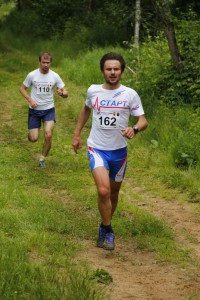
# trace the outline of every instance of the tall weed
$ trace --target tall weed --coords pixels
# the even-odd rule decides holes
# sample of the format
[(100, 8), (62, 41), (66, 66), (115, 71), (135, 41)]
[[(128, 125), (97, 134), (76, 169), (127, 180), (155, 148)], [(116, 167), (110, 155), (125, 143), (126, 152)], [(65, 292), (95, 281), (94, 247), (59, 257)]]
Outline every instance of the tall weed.
[(125, 50), (120, 47), (115, 47), (109, 46), (111, 47), (101, 48), (96, 48), (90, 51), (86, 51), (85, 53), (82, 53), (76, 57), (72, 59), (67, 58), (63, 60), (62, 65), (64, 70), (65, 68), (66, 72), (66, 75), (68, 79), (81, 86), (85, 86), (85, 88), (89, 87), (92, 84), (101, 84), (103, 81), (102, 75), (100, 69), (100, 60), (103, 55), (108, 52), (116, 52), (121, 54), (124, 55), (126, 54)]

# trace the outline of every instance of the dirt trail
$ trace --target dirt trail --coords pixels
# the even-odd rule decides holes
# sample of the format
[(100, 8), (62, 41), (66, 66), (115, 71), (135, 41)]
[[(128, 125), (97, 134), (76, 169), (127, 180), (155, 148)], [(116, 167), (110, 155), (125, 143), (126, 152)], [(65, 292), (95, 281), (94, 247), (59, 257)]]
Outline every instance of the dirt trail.
[[(147, 252), (136, 249), (135, 245), (130, 243), (124, 245), (120, 238), (116, 235), (116, 249), (110, 252), (97, 248), (93, 242), (85, 241), (85, 249), (79, 255), (79, 260), (84, 261), (93, 269), (104, 269), (112, 275), (113, 281), (110, 285), (104, 287), (107, 294), (107, 299), (114, 300), (195, 300), (200, 300), (200, 268), (198, 264), (200, 263), (200, 215), (195, 212), (196, 204), (179, 202), (175, 199), (167, 200), (155, 196), (138, 187), (132, 189), (133, 194), (138, 192), (142, 197), (144, 201), (140, 202), (130, 195), (126, 195), (130, 201), (142, 208), (153, 214), (160, 219), (164, 220), (175, 232), (177, 244), (186, 249), (192, 249), (197, 264), (188, 266), (184, 268), (174, 264), (158, 261), (154, 253)], [(0, 113), (1, 119), (3, 120), (2, 124), (12, 125), (11, 114), (5, 113), (9, 108), (7, 101), (1, 101), (4, 106), (4, 111)]]
[(145, 204), (143, 205), (143, 209), (146, 209), (157, 217), (163, 220), (171, 226), (176, 233), (177, 242), (181, 243), (187, 247), (187, 248), (191, 248), (200, 262), (200, 214), (196, 213), (196, 208), (200, 204), (188, 203), (182, 203), (178, 202), (174, 199), (168, 200), (160, 199), (157, 197), (150, 195), (147, 193), (142, 196), (145, 200)]
[[(134, 245), (124, 245), (120, 239), (116, 236), (116, 249), (110, 252), (96, 247), (89, 242), (85, 243), (86, 250), (81, 253), (81, 259), (86, 260), (95, 271), (98, 268), (106, 270), (113, 278), (113, 282), (107, 287), (108, 299), (115, 300), (131, 299), (136, 300), (180, 300), (185, 299), (196, 300), (200, 299), (200, 272), (198, 264), (200, 261), (200, 216), (195, 211), (196, 205), (191, 203), (181, 203), (173, 199), (167, 200), (161, 198), (155, 197), (144, 191), (140, 191), (144, 200), (143, 204), (135, 199), (129, 196), (130, 200), (135, 204), (150, 212), (160, 219), (164, 220), (174, 231), (176, 236), (176, 241), (182, 248), (191, 249), (197, 264), (188, 266), (184, 268), (174, 264), (157, 261), (156, 257), (154, 253), (146, 252), (136, 249)], [(141, 188), (135, 188), (136, 193)]]

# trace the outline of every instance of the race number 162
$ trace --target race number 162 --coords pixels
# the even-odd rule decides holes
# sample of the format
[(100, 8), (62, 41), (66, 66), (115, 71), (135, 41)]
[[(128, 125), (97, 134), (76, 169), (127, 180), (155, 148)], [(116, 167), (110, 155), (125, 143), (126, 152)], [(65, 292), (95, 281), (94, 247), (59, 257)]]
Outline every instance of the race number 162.
[(111, 116), (100, 116), (99, 119), (99, 127), (105, 129), (114, 129), (119, 128), (119, 117), (118, 115), (114, 116), (111, 113)]

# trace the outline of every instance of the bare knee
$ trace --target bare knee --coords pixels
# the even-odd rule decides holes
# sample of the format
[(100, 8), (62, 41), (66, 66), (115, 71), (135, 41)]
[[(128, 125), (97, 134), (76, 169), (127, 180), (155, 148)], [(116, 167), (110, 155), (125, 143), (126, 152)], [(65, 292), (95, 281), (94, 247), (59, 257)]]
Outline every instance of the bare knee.
[(38, 140), (38, 136), (36, 136), (28, 135), (28, 140), (33, 143), (37, 141)]
[(39, 136), (39, 129), (37, 128), (33, 128), (35, 129), (30, 129), (28, 133), (28, 140), (33, 143), (37, 141)]
[(52, 131), (50, 130), (45, 130), (45, 139), (47, 140), (51, 140), (52, 138)]
[(105, 186), (102, 186), (98, 188), (98, 193), (99, 197), (103, 199), (107, 199), (110, 195), (110, 188)]

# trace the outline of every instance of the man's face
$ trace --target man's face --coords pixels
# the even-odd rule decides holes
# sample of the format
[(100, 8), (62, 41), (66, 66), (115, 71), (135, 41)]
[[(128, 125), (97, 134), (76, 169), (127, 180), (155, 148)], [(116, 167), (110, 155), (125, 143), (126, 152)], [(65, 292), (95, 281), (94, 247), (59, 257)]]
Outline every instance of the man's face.
[(40, 65), (40, 69), (42, 73), (48, 73), (51, 63), (51, 61), (50, 57), (41, 57)]
[(103, 75), (106, 83), (112, 86), (118, 85), (118, 84), (120, 80), (122, 75), (121, 66), (120, 62), (117, 60), (106, 60), (104, 66)]

